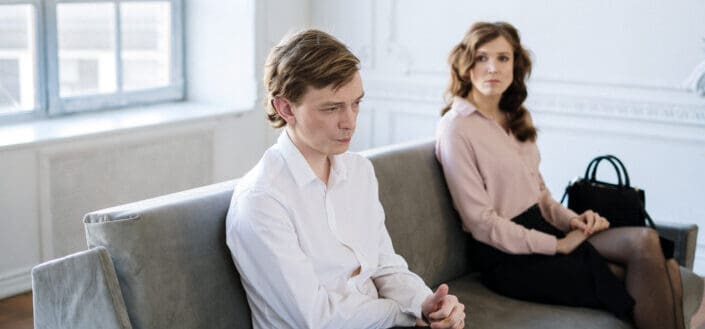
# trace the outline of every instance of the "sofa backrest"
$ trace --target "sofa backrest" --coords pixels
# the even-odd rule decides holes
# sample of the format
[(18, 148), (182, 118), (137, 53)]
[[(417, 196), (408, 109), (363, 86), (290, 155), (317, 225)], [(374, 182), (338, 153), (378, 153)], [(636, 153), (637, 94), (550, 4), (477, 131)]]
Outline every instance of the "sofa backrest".
[(164, 328), (252, 328), (250, 312), (240, 280), (225, 242), (225, 218), (235, 182), (230, 181), (86, 214), (84, 221), (89, 248), (103, 246), (107, 248), (112, 258), (133, 329)]
[[(245, 294), (225, 241), (225, 219), (236, 180), (221, 183), (89, 213), (83, 218), (89, 248), (104, 246), (111, 255), (131, 322), (135, 329), (158, 328), (251, 328), (250, 313)], [(466, 273), (465, 238), (450, 199), (441, 170), (434, 156), (434, 145), (432, 140), (374, 150), (365, 153), (373, 162), (379, 183), (380, 198), (386, 212), (386, 224), (396, 251), (405, 257), (411, 269), (419, 274), (431, 287)]]
[(371, 150), (363, 153), (372, 161), (379, 184), (380, 199), (385, 210), (386, 224), (396, 252), (405, 258), (411, 270), (421, 276), (429, 286), (433, 287), (439, 284), (458, 277), (469, 271), (466, 242), (468, 235), (463, 232), (457, 212), (454, 210), (441, 168), (435, 157), (435, 143), (432, 139)]

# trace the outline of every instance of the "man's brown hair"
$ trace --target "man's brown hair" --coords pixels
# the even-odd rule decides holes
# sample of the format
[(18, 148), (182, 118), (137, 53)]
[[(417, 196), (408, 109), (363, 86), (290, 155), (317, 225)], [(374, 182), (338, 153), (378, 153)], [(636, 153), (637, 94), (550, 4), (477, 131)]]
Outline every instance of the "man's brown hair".
[(283, 40), (271, 50), (264, 67), (265, 111), (270, 124), (276, 128), (282, 127), (287, 124), (284, 119), (280, 117), (273, 105), (273, 100), (278, 97), (282, 97), (294, 103), (298, 103), (306, 92), (309, 86), (319, 89), (331, 86), (336, 89), (351, 81), (355, 74), (359, 69), (359, 59), (342, 43), (332, 36), (319, 30), (309, 29), (297, 33)]

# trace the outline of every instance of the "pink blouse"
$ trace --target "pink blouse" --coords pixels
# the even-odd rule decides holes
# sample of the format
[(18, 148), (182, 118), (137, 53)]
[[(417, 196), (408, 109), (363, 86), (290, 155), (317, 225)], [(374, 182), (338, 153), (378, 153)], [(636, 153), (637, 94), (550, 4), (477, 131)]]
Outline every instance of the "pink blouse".
[(454, 205), (462, 220), (464, 230), (471, 233), (475, 239), (512, 254), (527, 254), (534, 253), (551, 255), (556, 253), (557, 240), (554, 236), (538, 231), (528, 229), (509, 220), (537, 203), (543, 216), (551, 225), (565, 232), (569, 231), (571, 218), (578, 214), (566, 208), (553, 199), (539, 172), (540, 155), (535, 142), (520, 142), (492, 119), (484, 116), (466, 99), (455, 97), (451, 109), (441, 119), (437, 127), (436, 156), (442, 166)]

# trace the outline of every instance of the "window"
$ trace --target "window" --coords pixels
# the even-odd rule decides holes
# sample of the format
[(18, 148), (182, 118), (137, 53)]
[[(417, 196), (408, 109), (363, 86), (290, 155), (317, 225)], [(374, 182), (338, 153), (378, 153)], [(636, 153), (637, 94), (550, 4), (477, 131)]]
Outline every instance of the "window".
[(35, 42), (36, 36), (36, 11), (31, 4), (19, 4), (0, 5), (0, 116), (13, 113), (25, 113), (34, 110), (37, 106), (38, 99), (37, 95), (36, 48)]
[(45, 116), (182, 99), (184, 94), (181, 19), (181, 0), (108, 0), (96, 1), (74, 0), (0, 0), (0, 118), (26, 116)]

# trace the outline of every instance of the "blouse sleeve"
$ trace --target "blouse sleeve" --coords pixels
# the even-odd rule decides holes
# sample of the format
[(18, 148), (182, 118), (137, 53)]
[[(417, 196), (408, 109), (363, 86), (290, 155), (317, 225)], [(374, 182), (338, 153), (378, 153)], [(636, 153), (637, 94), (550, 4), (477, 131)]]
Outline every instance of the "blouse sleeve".
[(565, 232), (570, 231), (570, 220), (574, 217), (578, 216), (575, 212), (565, 207), (554, 199), (545, 184), (542, 176), (539, 173), (541, 195), (538, 203), (542, 214), (546, 220), (550, 222), (555, 227)]
[[(539, 187), (541, 193), (538, 202), (539, 207), (543, 217), (555, 227), (564, 232), (568, 232), (570, 229), (570, 219), (577, 216), (577, 214), (571, 210), (565, 207), (554, 199), (545, 184), (543, 177), (540, 173), (539, 166), (541, 160), (541, 156), (537, 146), (534, 144), (535, 151), (537, 155), (536, 170), (538, 174), (539, 182), (540, 186)], [(533, 125), (533, 120), (530, 112), (527, 112), (528, 119)]]
[(526, 228), (498, 215), (497, 211), (493, 207), (489, 196), (485, 188), (484, 180), (477, 166), (476, 156), (472, 147), (472, 143), (461, 135), (449, 130), (445, 130), (439, 133), (436, 152), (437, 157), (442, 166), (454, 206), (458, 211), (462, 221), (464, 230), (471, 233), (476, 240), (488, 244), (505, 252), (515, 254), (529, 254), (534, 253), (552, 255), (556, 253), (557, 240), (554, 236), (538, 231)]

